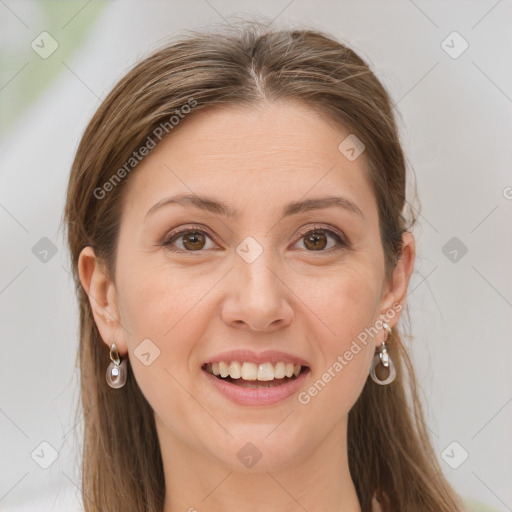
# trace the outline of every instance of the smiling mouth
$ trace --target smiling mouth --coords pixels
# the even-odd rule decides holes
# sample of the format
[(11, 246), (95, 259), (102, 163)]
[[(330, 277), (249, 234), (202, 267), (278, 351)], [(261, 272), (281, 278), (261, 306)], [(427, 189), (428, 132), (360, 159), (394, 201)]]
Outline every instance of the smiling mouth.
[[(295, 365), (292, 375), (276, 378), (272, 371), (270, 371), (264, 375), (255, 376), (254, 374), (250, 375), (245, 375), (246, 379), (240, 373), (238, 378), (232, 376), (228, 374), (224, 376), (221, 375), (218, 370), (218, 365), (214, 369), (211, 363), (206, 363), (202, 366), (202, 370), (214, 376), (220, 380), (226, 382), (245, 388), (269, 388), (279, 386), (295, 380), (302, 374), (309, 372), (309, 367), (300, 365)], [(292, 372), (288, 371), (289, 375)]]

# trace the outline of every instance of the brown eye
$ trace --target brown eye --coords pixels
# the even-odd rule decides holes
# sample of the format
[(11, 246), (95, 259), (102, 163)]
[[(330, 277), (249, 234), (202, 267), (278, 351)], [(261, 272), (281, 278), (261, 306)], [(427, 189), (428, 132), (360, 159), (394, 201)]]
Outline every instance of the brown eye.
[[(301, 240), (304, 240), (304, 246), (310, 251), (324, 251), (328, 244), (328, 239), (330, 238), (334, 239), (336, 243), (334, 245), (342, 246), (346, 245), (338, 234), (330, 230), (326, 229), (315, 229), (308, 232), (302, 236)], [(329, 249), (334, 246), (330, 245), (332, 246), (327, 249)]]
[[(208, 239), (210, 239), (207, 233), (201, 230), (194, 229), (186, 229), (172, 235), (162, 244), (172, 251), (183, 252), (194, 252), (204, 250)], [(181, 247), (174, 248), (177, 242), (181, 242)]]
[(190, 232), (182, 236), (184, 247), (191, 250), (199, 250), (203, 248), (205, 244), (205, 238), (201, 232)]
[(304, 237), (305, 242), (305, 246), (309, 249), (317, 250), (321, 250), (325, 248), (327, 244), (327, 238), (324, 232), (316, 232), (316, 231), (309, 234)]

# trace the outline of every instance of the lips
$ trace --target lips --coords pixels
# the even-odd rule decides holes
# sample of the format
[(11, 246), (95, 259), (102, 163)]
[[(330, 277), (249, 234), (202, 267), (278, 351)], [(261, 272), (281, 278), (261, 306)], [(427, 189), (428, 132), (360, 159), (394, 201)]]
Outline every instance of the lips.
[(244, 405), (266, 405), (275, 404), (289, 397), (301, 387), (305, 377), (310, 371), (310, 367), (304, 359), (289, 353), (274, 350), (257, 353), (249, 350), (234, 350), (218, 354), (205, 361), (201, 367), (202, 372), (214, 386), (224, 395), (234, 402)]
[(236, 384), (227, 380), (211, 374), (207, 371), (203, 370), (201, 373), (212, 388), (218, 392), (223, 396), (235, 404), (245, 406), (274, 406), (290, 399), (304, 386), (308, 378), (309, 370), (303, 371), (297, 376), (291, 379), (281, 379), (281, 382), (260, 382), (256, 384), (254, 381), (243, 383), (239, 382)]

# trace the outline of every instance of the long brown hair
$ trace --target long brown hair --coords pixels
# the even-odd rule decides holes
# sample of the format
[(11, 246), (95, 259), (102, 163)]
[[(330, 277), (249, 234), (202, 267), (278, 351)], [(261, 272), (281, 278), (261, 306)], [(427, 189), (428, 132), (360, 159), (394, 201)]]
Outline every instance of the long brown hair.
[[(365, 144), (369, 167), (368, 177), (378, 204), (381, 242), (384, 250), (386, 275), (390, 276), (402, 249), (402, 235), (417, 219), (410, 215), (409, 226), (403, 214), (406, 208), (406, 164), (389, 96), (366, 62), (352, 50), (326, 34), (310, 29), (270, 30), (257, 23), (246, 24), (207, 32), (193, 32), (165, 46), (144, 59), (123, 77), (103, 102), (88, 125), (79, 145), (71, 170), (64, 215), (80, 312), (80, 334), (79, 357), (84, 428), (82, 480), (85, 511), (162, 511), (165, 492), (162, 460), (152, 410), (130, 372), (125, 388), (113, 390), (106, 385), (105, 373), (109, 360), (107, 347), (101, 340), (87, 295), (81, 285), (77, 268), (79, 253), (88, 244), (105, 263), (112, 281), (115, 275), (116, 250), (124, 189), (132, 168), (126, 166), (133, 154), (166, 126), (165, 136), (171, 136), (176, 128), (170, 118), (179, 115), (181, 125), (196, 112), (224, 104), (253, 105), (262, 100), (300, 99), (340, 126), (347, 128)], [(390, 354), (396, 365), (397, 379), (389, 386), (378, 386), (369, 378), (349, 414), (348, 427), (348, 453), (350, 470), (363, 512), (371, 512), (371, 497), (376, 493), (385, 511), (455, 512), (463, 509), (458, 497), (443, 475), (428, 436), (413, 369), (399, 332), (395, 327), (390, 339)]]

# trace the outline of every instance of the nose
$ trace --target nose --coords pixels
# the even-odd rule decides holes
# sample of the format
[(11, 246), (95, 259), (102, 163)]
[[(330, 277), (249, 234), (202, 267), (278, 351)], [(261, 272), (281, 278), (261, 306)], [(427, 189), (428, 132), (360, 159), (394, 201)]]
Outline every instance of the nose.
[(272, 265), (270, 258), (264, 257), (265, 250), (255, 262), (248, 263), (241, 258), (235, 263), (235, 269), (230, 273), (229, 290), (222, 308), (222, 317), (225, 322), (232, 327), (247, 330), (270, 332), (289, 326), (293, 318), (293, 309), (289, 299), (292, 293), (280, 275), (276, 265)]

